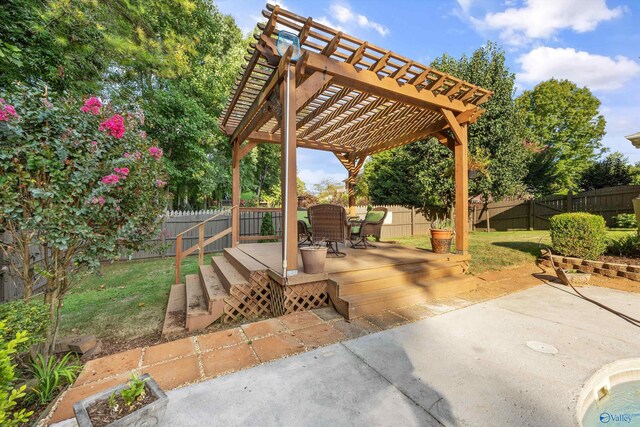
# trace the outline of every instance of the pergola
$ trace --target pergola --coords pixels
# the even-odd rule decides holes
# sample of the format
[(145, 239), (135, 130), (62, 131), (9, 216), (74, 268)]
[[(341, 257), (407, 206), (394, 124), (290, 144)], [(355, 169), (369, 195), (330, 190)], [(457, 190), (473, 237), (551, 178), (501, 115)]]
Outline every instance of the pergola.
[[(367, 156), (427, 138), (434, 137), (453, 151), (455, 160), (455, 212), (456, 248), (459, 253), (466, 253), (468, 248), (468, 151), (467, 128), (485, 112), (479, 106), (488, 100), (492, 92), (348, 35), (317, 22), (268, 4), (263, 12), (267, 22), (258, 26), (262, 31), (252, 44), (230, 100), (220, 119), (220, 128), (229, 137), (233, 155), (232, 240), (234, 246), (239, 243), (240, 160), (259, 143), (281, 143), (283, 230), (283, 277), (297, 274), (298, 251), (297, 240), (296, 147), (331, 151), (346, 168), (350, 214), (355, 214), (355, 180)], [(291, 47), (281, 56), (276, 49), (278, 34), (282, 30), (298, 35), (302, 53), (297, 60), (291, 59), (295, 49)]]

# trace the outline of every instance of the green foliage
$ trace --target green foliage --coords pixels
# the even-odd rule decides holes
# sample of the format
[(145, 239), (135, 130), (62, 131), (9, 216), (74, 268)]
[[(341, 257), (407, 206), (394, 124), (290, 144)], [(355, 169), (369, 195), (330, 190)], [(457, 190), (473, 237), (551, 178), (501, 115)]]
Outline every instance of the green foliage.
[[(22, 331), (16, 333), (8, 338), (4, 335), (0, 335), (0, 426), (18, 426), (28, 422), (29, 417), (34, 413), (23, 409), (16, 411), (14, 408), (18, 405), (19, 401), (26, 396), (26, 385), (14, 389), (14, 382), (16, 378), (16, 365), (13, 360), (13, 355), (17, 352), (19, 347), (28, 341), (28, 334)], [(5, 324), (0, 320), (0, 331), (4, 330)]]
[[(275, 233), (273, 225), (273, 220), (271, 212), (265, 212), (262, 219), (260, 231), (260, 236), (273, 236)], [(259, 240), (259, 243), (269, 242), (273, 240)]]
[(556, 215), (550, 218), (550, 233), (554, 250), (561, 255), (590, 259), (596, 259), (606, 250), (605, 227), (605, 222), (602, 216), (578, 212), (576, 213), (567, 213)]
[(578, 191), (580, 186), (580, 178), (602, 149), (601, 141), (605, 131), (605, 119), (599, 112), (600, 102), (587, 87), (579, 88), (571, 81), (552, 79), (539, 84), (532, 90), (525, 91), (516, 101), (519, 111), (524, 117), (527, 133), (527, 138), (537, 149), (532, 161), (537, 161), (535, 157), (544, 154), (552, 159), (548, 166), (547, 178), (553, 178), (552, 183), (539, 179), (539, 175), (529, 175), (526, 181), (530, 190), (535, 193)]
[(436, 217), (431, 223), (431, 229), (448, 230), (453, 230), (453, 224), (450, 218), (448, 217), (440, 217), (436, 216)]
[(629, 234), (618, 237), (609, 239), (607, 242), (607, 247), (606, 252), (610, 255), (625, 257), (636, 258), (640, 258), (640, 237), (636, 234)]
[(634, 229), (638, 228), (638, 224), (637, 219), (635, 214), (619, 214), (611, 217), (611, 227), (616, 228), (630, 229)]
[(590, 165), (582, 174), (580, 182), (580, 187), (584, 190), (592, 190), (606, 187), (628, 185), (632, 182), (633, 178), (631, 168), (627, 158), (617, 151), (610, 154), (604, 159)]
[[(13, 104), (20, 117), (0, 122), (0, 213), (5, 229), (18, 241), (23, 230), (28, 230), (41, 247), (38, 252), (47, 254), (37, 266), (39, 274), (46, 279), (45, 301), (53, 307), (47, 345), (51, 350), (55, 337), (53, 324), (58, 313), (59, 303), (71, 286), (70, 273), (83, 267), (96, 268), (102, 259), (118, 257), (120, 250), (133, 250), (148, 247), (148, 242), (156, 236), (165, 203), (162, 151), (138, 129), (145, 116), (139, 111), (118, 113), (111, 105), (99, 106), (99, 100), (92, 98), (94, 112), (90, 112), (81, 99), (58, 96), (39, 87), (27, 87), (16, 85), (7, 93), (0, 93), (7, 103)], [(9, 242), (1, 248), (29, 262), (31, 254), (16, 250)]]
[[(529, 154), (522, 143), (523, 137), (522, 123), (513, 99), (515, 77), (506, 66), (504, 51), (492, 42), (475, 51), (471, 57), (463, 56), (458, 60), (445, 54), (430, 64), (435, 68), (495, 92), (489, 101), (481, 106), (487, 110), (476, 123), (469, 127), (469, 142), (470, 164), (475, 165), (480, 173), (469, 184), (470, 196), (491, 196), (495, 199), (522, 194), (523, 189), (522, 180), (526, 174), (526, 164)], [(431, 207), (448, 209), (452, 205), (454, 196), (453, 157), (449, 150), (433, 139), (407, 145), (390, 151), (377, 154), (365, 165), (364, 175), (372, 204), (398, 204), (422, 208)]]
[(265, 195), (272, 195), (275, 193), (281, 194), (279, 188), (281, 184), (280, 179), (280, 146), (273, 144), (259, 144), (256, 150), (256, 167), (255, 167), (257, 187), (256, 192), (259, 203)]
[(71, 353), (68, 353), (58, 360), (55, 356), (48, 356), (38, 355), (32, 365), (31, 372), (36, 381), (36, 385), (32, 387), (33, 399), (42, 405), (45, 405), (53, 400), (65, 385), (72, 384), (82, 367), (74, 360)]
[(44, 341), (49, 323), (49, 307), (42, 301), (33, 299), (29, 302), (22, 300), (16, 300), (0, 304), (0, 321), (5, 325), (0, 330), (0, 339), (6, 342), (20, 331), (25, 331), (29, 338), (20, 344), (18, 348), (20, 352), (27, 351), (31, 345)]
[(131, 376), (128, 387), (124, 388), (121, 392), (121, 395), (125, 404), (130, 407), (142, 396), (144, 396), (145, 390), (145, 384), (148, 379), (141, 379), (132, 373)]

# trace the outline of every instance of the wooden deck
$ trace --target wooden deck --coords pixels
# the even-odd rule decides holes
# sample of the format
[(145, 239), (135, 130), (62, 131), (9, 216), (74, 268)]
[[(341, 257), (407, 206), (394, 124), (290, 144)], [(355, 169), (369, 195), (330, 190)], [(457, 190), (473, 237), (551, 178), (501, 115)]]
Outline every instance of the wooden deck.
[[(239, 245), (238, 249), (265, 267), (270, 277), (286, 288), (326, 281), (328, 295), (336, 309), (347, 318), (353, 318), (394, 308), (450, 296), (476, 288), (476, 282), (473, 277), (465, 275), (470, 257), (466, 255), (446, 254), (435, 254), (428, 250), (417, 249), (389, 243), (377, 243), (377, 248), (357, 249), (340, 245), (340, 251), (347, 253), (345, 257), (339, 258), (327, 257), (324, 274), (306, 274), (302, 272), (284, 282), (282, 270), (281, 243), (256, 243)], [(299, 267), (303, 263), (299, 258)]]
[(281, 242), (246, 244), (224, 249), (224, 256), (213, 256), (209, 265), (200, 265), (198, 274), (186, 275), (184, 283), (172, 286), (162, 334), (176, 333), (204, 328), (220, 318), (225, 322), (279, 315), (322, 307), (331, 304), (348, 319), (455, 295), (476, 288), (475, 277), (465, 275), (470, 256), (452, 254), (440, 255), (424, 250), (386, 243), (377, 243), (378, 248), (354, 249), (341, 245), (339, 249), (347, 254), (342, 258), (327, 257), (324, 274), (306, 274), (302, 272), (285, 280), (282, 275)]

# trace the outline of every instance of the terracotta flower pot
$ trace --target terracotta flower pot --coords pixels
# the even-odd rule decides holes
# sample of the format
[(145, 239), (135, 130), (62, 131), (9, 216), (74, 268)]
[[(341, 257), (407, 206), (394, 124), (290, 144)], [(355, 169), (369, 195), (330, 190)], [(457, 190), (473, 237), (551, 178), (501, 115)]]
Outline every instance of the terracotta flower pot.
[(326, 247), (302, 247), (300, 249), (303, 265), (304, 273), (311, 274), (315, 274), (324, 272), (324, 268), (326, 259), (327, 249)]
[(453, 231), (448, 229), (431, 229), (431, 239), (432, 249), (434, 253), (441, 254), (449, 253), (451, 248), (451, 244), (453, 237)]

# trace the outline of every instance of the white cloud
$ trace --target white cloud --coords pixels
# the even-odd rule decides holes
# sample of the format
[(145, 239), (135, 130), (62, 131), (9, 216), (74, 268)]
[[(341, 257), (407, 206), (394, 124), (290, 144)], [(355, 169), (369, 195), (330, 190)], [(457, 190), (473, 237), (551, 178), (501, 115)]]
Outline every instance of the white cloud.
[[(526, 0), (523, 7), (510, 7), (501, 12), (486, 14), (483, 19), (469, 18), (480, 29), (500, 30), (500, 36), (506, 43), (514, 45), (522, 45), (536, 39), (551, 39), (559, 30), (568, 29), (581, 33), (594, 30), (600, 22), (606, 21), (620, 17), (625, 9), (621, 6), (611, 9), (607, 7), (605, 0)], [(465, 13), (471, 4), (470, 0), (457, 0)]]
[(334, 173), (326, 171), (323, 169), (300, 169), (297, 174), (300, 179), (304, 182), (308, 191), (313, 191), (315, 185), (320, 183), (324, 180), (329, 180), (340, 183), (347, 179), (347, 175), (346, 171), (343, 173)]
[(457, 1), (461, 8), (464, 13), (467, 13), (469, 10), (473, 1), (474, 0), (457, 0)]
[[(332, 3), (329, 9), (334, 19), (340, 24), (346, 28), (352, 27), (356, 28), (371, 29), (377, 32), (382, 36), (389, 34), (389, 29), (385, 26), (379, 23), (372, 21), (364, 15), (354, 12), (348, 4), (344, 3)], [(318, 21), (324, 20), (325, 25), (330, 25), (330, 20), (325, 17), (320, 17)]]
[(521, 55), (516, 61), (521, 65), (521, 72), (517, 74), (517, 78), (520, 83), (534, 84), (552, 78), (571, 80), (580, 86), (586, 86), (595, 91), (607, 91), (619, 89), (631, 79), (640, 75), (640, 64), (624, 56), (609, 57), (576, 50), (572, 48), (562, 48), (538, 47), (525, 54)]

